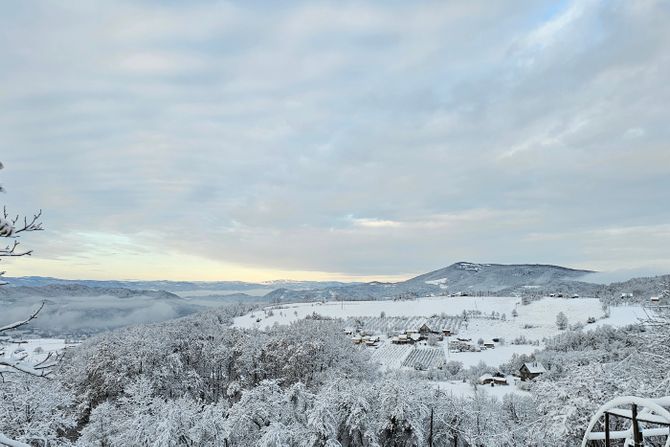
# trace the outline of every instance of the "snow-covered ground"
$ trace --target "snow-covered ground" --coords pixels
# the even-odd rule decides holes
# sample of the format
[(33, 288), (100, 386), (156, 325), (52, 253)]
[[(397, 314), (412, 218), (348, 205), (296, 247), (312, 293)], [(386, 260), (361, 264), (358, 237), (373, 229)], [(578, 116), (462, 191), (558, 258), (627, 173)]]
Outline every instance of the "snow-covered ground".
[(485, 385), (477, 385), (476, 387), (469, 383), (460, 381), (436, 381), (431, 384), (448, 395), (452, 395), (460, 397), (469, 397), (473, 396), (475, 392), (482, 393), (500, 398), (507, 394), (512, 393), (521, 395), (530, 396), (529, 392), (520, 389), (515, 385), (510, 385), (504, 386), (499, 385), (495, 386)]
[(34, 362), (38, 362), (44, 360), (50, 352), (57, 353), (69, 348), (76, 346), (76, 344), (66, 343), (66, 340), (53, 338), (41, 338), (37, 339), (31, 339), (21, 340), (21, 343), (9, 342), (3, 343), (6, 359), (25, 359)]
[(530, 354), (541, 347), (527, 344), (521, 345), (512, 345), (508, 344), (504, 346), (498, 345), (493, 349), (488, 349), (481, 352), (449, 352), (449, 350), (445, 349), (447, 356), (447, 361), (457, 361), (463, 363), (464, 367), (474, 366), (482, 361), (489, 366), (497, 367), (502, 364), (510, 360), (513, 354)]
[[(273, 311), (274, 316), (269, 317), (258, 323), (250, 315), (239, 317), (235, 320), (234, 326), (248, 328), (257, 327), (261, 329), (271, 326), (276, 322), (280, 324), (286, 324), (295, 321), (315, 312), (321, 315), (330, 317), (343, 318), (351, 316), (379, 316), (382, 311), (388, 316), (430, 316), (436, 314), (460, 315), (465, 310), (478, 310), (489, 314), (493, 312), (505, 313), (509, 316), (514, 308), (516, 303), (520, 303), (520, 299), (515, 297), (443, 297), (429, 297), (408, 301), (387, 301), (383, 300), (371, 301), (355, 301), (291, 304), (279, 306), (286, 308)], [(262, 317), (264, 312), (256, 312), (255, 317)], [(271, 306), (267, 309), (271, 309), (277, 306)]]
[[(554, 336), (560, 332), (556, 325), (556, 315), (561, 311), (567, 316), (569, 324), (584, 323), (592, 316), (597, 323), (587, 324), (587, 329), (607, 324), (617, 327), (635, 323), (646, 316), (644, 310), (639, 306), (611, 307), (609, 318), (605, 318), (601, 302), (594, 298), (543, 298), (524, 306), (518, 297), (427, 297), (409, 301), (360, 301), (293, 304), (269, 307), (234, 319), (235, 327), (264, 329), (276, 324), (287, 324), (315, 313), (328, 317), (341, 318), (369, 316), (378, 318), (382, 312), (388, 317), (426, 317), (443, 314), (460, 317), (464, 311), (478, 311), (482, 314), (477, 318), (469, 317), (461, 323), (457, 336), (471, 339), (475, 343), (479, 340), (504, 339), (505, 343), (496, 343), (496, 347), (478, 352), (449, 352), (446, 337), (444, 343), (439, 343), (445, 351), (446, 360), (461, 361), (467, 367), (483, 361), (490, 366), (497, 366), (509, 360), (513, 354), (529, 354), (542, 347), (544, 338)], [(412, 347), (390, 345), (384, 334), (380, 334), (382, 342), (371, 357), (387, 368), (400, 368)], [(528, 340), (540, 344), (511, 344), (518, 337), (524, 337)], [(496, 313), (498, 318), (491, 318), (491, 313)], [(505, 313), (505, 319), (500, 318)], [(513, 316), (515, 309), (517, 316)]]

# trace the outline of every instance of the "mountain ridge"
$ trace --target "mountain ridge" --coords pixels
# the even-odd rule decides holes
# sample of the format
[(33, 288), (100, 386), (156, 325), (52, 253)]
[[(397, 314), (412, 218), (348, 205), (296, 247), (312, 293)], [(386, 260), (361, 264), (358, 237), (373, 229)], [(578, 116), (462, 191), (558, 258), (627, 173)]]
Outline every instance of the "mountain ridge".
[[(46, 277), (29, 277), (5, 278), (10, 285), (7, 289), (23, 290), (27, 293), (33, 288), (47, 287), (48, 293), (65, 293), (69, 290), (75, 294), (100, 294), (101, 290), (112, 290), (115, 296), (132, 296), (137, 293), (148, 294), (166, 293), (165, 298), (188, 297), (188, 292), (201, 291), (201, 297), (244, 300), (244, 291), (254, 290), (258, 293), (253, 301), (278, 302), (314, 300), (370, 300), (403, 298), (426, 295), (469, 294), (512, 295), (560, 293), (590, 296), (613, 296), (634, 289), (641, 295), (647, 295), (660, 289), (659, 284), (668, 276), (633, 278), (627, 281), (608, 284), (588, 282), (588, 275), (596, 272), (592, 270), (579, 269), (549, 264), (516, 264), (478, 263), (459, 261), (448, 266), (415, 276), (407, 280), (396, 282), (373, 281), (365, 283), (351, 283), (332, 281), (299, 281), (283, 280), (254, 283), (239, 281), (134, 281), (64, 280)], [(86, 289), (79, 290), (74, 286), (80, 286)]]

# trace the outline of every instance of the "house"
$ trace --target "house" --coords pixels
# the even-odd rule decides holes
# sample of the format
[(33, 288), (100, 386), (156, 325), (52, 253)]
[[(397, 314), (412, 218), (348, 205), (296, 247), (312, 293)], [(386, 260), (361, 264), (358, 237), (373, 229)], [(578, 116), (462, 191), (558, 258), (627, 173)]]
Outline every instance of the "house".
[(432, 329), (425, 323), (419, 327), (418, 331), (422, 336), (426, 337), (430, 334), (434, 333)]
[(478, 382), (481, 385), (489, 385), (493, 386), (496, 385), (501, 386), (505, 386), (509, 385), (508, 378), (501, 373), (498, 372), (492, 375), (487, 373), (479, 377)]
[(449, 329), (443, 328), (442, 331), (443, 336), (451, 336), (452, 334), (452, 333), (451, 329)]
[(391, 341), (392, 344), (408, 344), (412, 343), (412, 341), (406, 334), (402, 334), (392, 338)]
[(493, 379), (494, 384), (500, 386), (505, 386), (509, 385), (509, 382), (507, 378), (503, 376), (495, 376)]
[(660, 297), (658, 296), (653, 296), (649, 298), (652, 303), (659, 303), (660, 301)]
[(377, 336), (373, 337), (366, 337), (368, 338), (364, 340), (366, 346), (370, 347), (374, 347), (378, 346), (379, 341), (379, 337)]
[(486, 373), (479, 377), (478, 382), (481, 385), (486, 385), (490, 384), (494, 382), (494, 378), (493, 375)]
[(522, 365), (519, 371), (520, 376), (522, 380), (526, 381), (528, 380), (532, 380), (538, 376), (547, 372), (543, 365), (539, 362), (529, 362)]
[(491, 349), (495, 348), (495, 343), (492, 341), (485, 341), (483, 345), (485, 348), (490, 349)]
[(574, 299), (579, 298), (579, 295), (578, 294), (574, 294), (570, 296), (572, 297), (570, 298)]
[(625, 292), (623, 293), (621, 293), (620, 298), (622, 299), (633, 298), (633, 293)]

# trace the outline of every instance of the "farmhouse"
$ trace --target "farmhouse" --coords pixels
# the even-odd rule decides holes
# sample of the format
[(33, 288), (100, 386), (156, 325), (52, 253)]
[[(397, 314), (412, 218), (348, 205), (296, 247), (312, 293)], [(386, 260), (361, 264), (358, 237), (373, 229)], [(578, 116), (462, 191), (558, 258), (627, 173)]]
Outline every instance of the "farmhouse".
[(363, 342), (364, 342), (366, 346), (372, 347), (376, 347), (378, 345), (379, 341), (379, 337), (378, 336), (372, 337), (374, 336), (365, 336), (367, 337), (363, 337)]
[(497, 385), (502, 386), (500, 385), (505, 386), (509, 385), (509, 382), (507, 378), (505, 377), (500, 376), (496, 376), (495, 378), (494, 376), (494, 384)]
[(523, 364), (519, 371), (521, 379), (525, 381), (532, 380), (538, 376), (546, 372), (546, 370), (543, 365), (539, 362), (532, 362)]
[(391, 341), (392, 344), (408, 344), (413, 343), (413, 340), (405, 334), (401, 334), (392, 338)]
[(485, 348), (490, 349), (491, 349), (495, 348), (495, 343), (492, 341), (485, 341), (483, 345)]
[(426, 337), (430, 334), (434, 333), (434, 331), (425, 323), (419, 327), (418, 331), (422, 336)]
[(478, 383), (482, 385), (489, 385), (493, 386), (496, 385), (501, 386), (505, 386), (509, 385), (508, 379), (504, 375), (500, 373), (496, 373), (492, 375), (488, 373), (479, 376)]
[(649, 298), (652, 303), (658, 303), (660, 301), (660, 297), (658, 296), (653, 296)]
[(494, 378), (492, 374), (486, 373), (479, 377), (478, 382), (481, 385), (486, 385), (490, 384), (494, 382)]

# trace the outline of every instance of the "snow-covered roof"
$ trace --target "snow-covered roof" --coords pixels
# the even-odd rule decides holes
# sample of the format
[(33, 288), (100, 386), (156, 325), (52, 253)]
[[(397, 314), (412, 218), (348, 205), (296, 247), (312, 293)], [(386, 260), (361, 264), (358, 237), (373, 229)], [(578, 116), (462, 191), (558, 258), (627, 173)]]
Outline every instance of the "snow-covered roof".
[(530, 362), (524, 364), (529, 373), (534, 374), (539, 374), (547, 372), (543, 365), (539, 362)]

